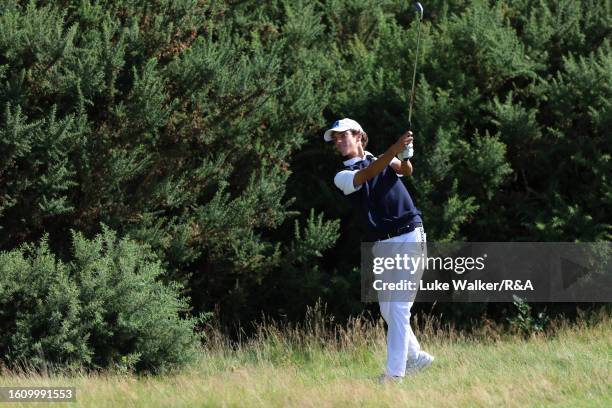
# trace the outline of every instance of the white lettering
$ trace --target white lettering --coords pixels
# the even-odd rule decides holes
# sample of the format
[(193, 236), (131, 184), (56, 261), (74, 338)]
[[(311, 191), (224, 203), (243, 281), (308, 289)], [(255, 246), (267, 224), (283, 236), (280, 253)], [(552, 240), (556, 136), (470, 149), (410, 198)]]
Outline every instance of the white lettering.
[(373, 261), (373, 273), (376, 274), (380, 274), (384, 272), (384, 268), (381, 267), (384, 260), (384, 258), (379, 257), (375, 257)]
[(455, 291), (462, 291), (466, 289), (467, 281), (463, 280), (453, 280), (453, 286)]

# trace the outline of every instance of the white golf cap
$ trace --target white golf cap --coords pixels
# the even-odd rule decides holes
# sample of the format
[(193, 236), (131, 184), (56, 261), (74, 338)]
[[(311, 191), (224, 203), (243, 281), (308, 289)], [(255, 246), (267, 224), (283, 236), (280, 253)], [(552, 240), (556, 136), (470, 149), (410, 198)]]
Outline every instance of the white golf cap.
[(358, 130), (363, 132), (363, 130), (359, 123), (354, 120), (347, 118), (343, 118), (345, 119), (338, 120), (333, 123), (330, 129), (327, 130), (324, 134), (324, 139), (326, 142), (333, 141), (331, 136), (332, 132), (342, 132), (348, 130)]

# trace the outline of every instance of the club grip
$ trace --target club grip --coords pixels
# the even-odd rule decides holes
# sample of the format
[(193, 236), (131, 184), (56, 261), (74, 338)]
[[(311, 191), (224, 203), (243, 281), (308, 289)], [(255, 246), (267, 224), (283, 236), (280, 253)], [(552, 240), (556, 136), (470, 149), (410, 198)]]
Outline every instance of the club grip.
[(413, 157), (414, 152), (412, 143), (406, 146), (406, 147), (399, 155), (399, 159), (404, 161), (409, 159)]
[[(414, 152), (413, 149), (413, 143), (410, 143), (410, 144), (406, 146), (404, 150), (398, 155), (398, 158), (403, 161), (407, 160), (413, 157)], [(412, 129), (411, 121), (408, 121), (408, 131), (411, 131)]]

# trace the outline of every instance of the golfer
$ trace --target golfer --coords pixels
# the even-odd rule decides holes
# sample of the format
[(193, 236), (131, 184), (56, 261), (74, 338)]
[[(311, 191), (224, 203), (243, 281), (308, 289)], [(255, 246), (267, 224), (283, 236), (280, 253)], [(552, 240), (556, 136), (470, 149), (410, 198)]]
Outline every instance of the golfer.
[[(357, 122), (351, 119), (346, 118), (336, 121), (324, 134), (324, 141), (333, 142), (337, 151), (344, 159), (344, 168), (335, 175), (334, 182), (359, 212), (361, 221), (366, 226), (368, 242), (392, 243), (398, 248), (420, 245), (424, 248), (426, 239), (420, 211), (416, 208), (408, 191), (400, 179), (401, 176), (411, 176), (413, 169), (409, 160), (401, 161), (396, 158), (413, 140), (413, 132), (407, 131), (381, 155), (377, 158), (365, 150), (368, 142), (368, 135)], [(410, 311), (413, 301), (386, 301), (379, 295), (379, 304), (382, 315), (388, 326), (387, 339), (387, 359), (385, 373), (379, 378), (381, 382), (394, 381), (401, 381), (406, 374), (413, 374), (431, 365), (435, 358), (422, 350), (410, 326)]]

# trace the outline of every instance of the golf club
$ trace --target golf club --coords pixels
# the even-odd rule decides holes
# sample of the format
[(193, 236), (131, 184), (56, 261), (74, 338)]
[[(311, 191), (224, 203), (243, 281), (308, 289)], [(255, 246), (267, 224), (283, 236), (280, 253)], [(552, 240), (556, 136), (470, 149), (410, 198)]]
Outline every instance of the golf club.
[[(416, 74), (419, 51), (420, 37), (420, 33), (421, 21), (423, 17), (423, 7), (420, 2), (415, 2), (415, 8), (418, 15), (417, 41), (412, 80), (412, 84), (409, 105), (408, 130), (412, 130), (411, 118), (415, 92), (416, 78)], [(407, 160), (413, 157), (413, 145), (411, 142), (400, 154), (400, 160)]]

